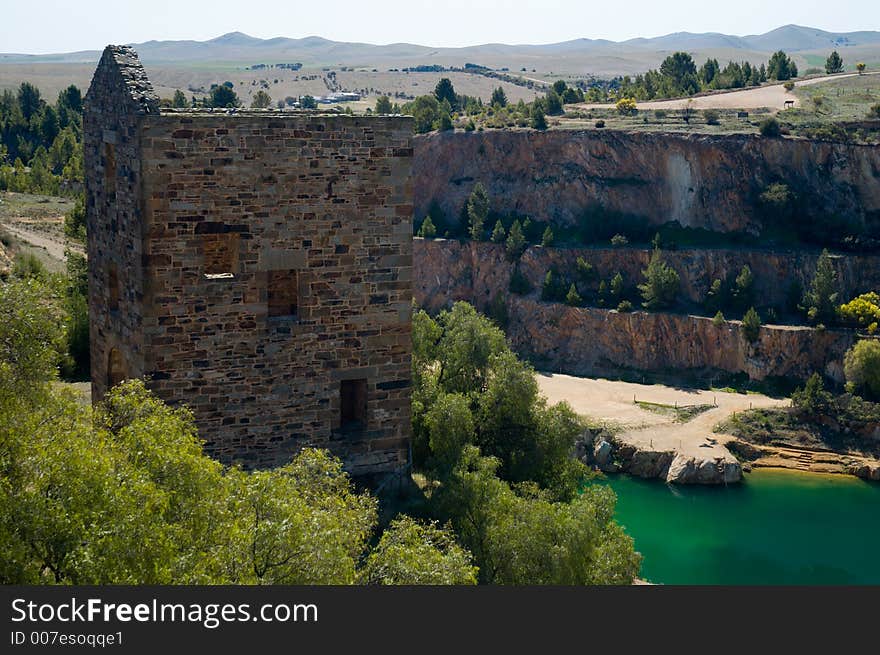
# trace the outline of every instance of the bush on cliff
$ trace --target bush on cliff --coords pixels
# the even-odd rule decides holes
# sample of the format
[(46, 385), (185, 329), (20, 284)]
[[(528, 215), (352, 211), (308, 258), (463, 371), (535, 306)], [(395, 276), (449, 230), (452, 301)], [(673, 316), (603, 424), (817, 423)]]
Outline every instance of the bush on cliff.
[(806, 312), (808, 318), (811, 322), (827, 324), (834, 322), (836, 317), (838, 296), (837, 287), (837, 275), (827, 249), (822, 251), (817, 261), (817, 267), (809, 289), (803, 298), (803, 308)]
[(581, 296), (578, 292), (576, 285), (572, 283), (566, 295), (565, 300), (566, 304), (575, 307), (579, 306), (584, 302)]
[(781, 136), (782, 130), (780, 123), (776, 118), (770, 117), (762, 121), (759, 126), (759, 131), (762, 136), (772, 138)]
[(436, 237), (436, 228), (429, 214), (423, 221), (418, 233), (418, 236), (428, 239)]
[(655, 310), (671, 306), (676, 300), (679, 291), (680, 281), (678, 273), (663, 260), (661, 250), (654, 248), (648, 267), (643, 270), (644, 282), (638, 286), (643, 299), (643, 307), (650, 310)]
[(745, 314), (742, 320), (741, 327), (742, 333), (744, 337), (748, 342), (753, 343), (758, 340), (761, 324), (761, 319), (754, 307), (751, 307)]
[(526, 246), (526, 240), (524, 235), (522, 226), (519, 220), (515, 220), (510, 228), (506, 242), (506, 252), (509, 259), (514, 260), (518, 258), (523, 252)]
[(847, 303), (840, 305), (837, 310), (840, 321), (846, 326), (866, 329), (869, 334), (874, 334), (880, 324), (880, 296), (875, 291), (860, 295)]

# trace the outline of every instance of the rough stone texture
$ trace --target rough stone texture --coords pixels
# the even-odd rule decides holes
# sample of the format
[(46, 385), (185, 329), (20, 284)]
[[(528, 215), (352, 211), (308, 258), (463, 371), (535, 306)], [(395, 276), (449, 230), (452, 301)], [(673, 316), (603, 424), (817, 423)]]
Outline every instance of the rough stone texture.
[(508, 336), (515, 350), (541, 366), (556, 371), (576, 375), (605, 375), (617, 373), (622, 369), (662, 372), (691, 372), (710, 377), (718, 372), (745, 373), (755, 380), (779, 375), (801, 380), (818, 371), (837, 381), (843, 381), (842, 357), (855, 338), (852, 332), (781, 326), (763, 326), (756, 344), (749, 344), (742, 338), (739, 321), (729, 321), (718, 328), (709, 318), (679, 314), (635, 312), (625, 313), (593, 308), (574, 308), (562, 304), (541, 302), (537, 299), (539, 285), (530, 296), (520, 297), (508, 292), (511, 265), (505, 263), (502, 249), (485, 244), (463, 244), (453, 241), (416, 239), (414, 263), (419, 275), (415, 285), (416, 302), (434, 312), (458, 300), (466, 300), (485, 312), (495, 295), (506, 298), (509, 319)]
[(527, 131), (447, 132), (416, 137), (414, 166), (416, 214), (424, 217), (433, 201), (438, 203), (449, 219), (456, 220), (476, 181), (487, 187), (493, 211), (518, 214), (562, 224), (574, 224), (586, 208), (601, 207), (646, 218), (653, 225), (677, 220), (681, 225), (723, 232), (746, 230), (759, 229), (758, 196), (770, 183), (782, 182), (803, 193), (807, 213), (801, 220), (821, 220), (833, 215), (876, 227), (880, 219), (880, 148), (868, 145), (850, 145), (785, 138), (770, 139), (752, 135), (698, 135), (592, 130), (554, 130), (543, 132)]
[[(412, 234), (410, 119), (265, 112), (158, 113), (132, 50), (108, 47), (87, 96), (86, 133), (93, 397), (99, 400), (112, 380), (110, 348), (118, 348), (123, 377), (149, 376), (151, 388), (168, 403), (185, 403), (192, 409), (208, 452), (224, 461), (262, 467), (284, 463), (302, 446), (329, 447), (355, 475), (395, 470), (407, 462), (410, 425)], [(366, 421), (342, 426), (344, 380), (366, 380)], [(115, 265), (121, 285), (119, 308), (113, 312), (106, 270)], [(115, 198), (108, 188), (106, 139), (115, 139)]]
[[(753, 272), (756, 301), (759, 305), (785, 307), (793, 283), (804, 289), (808, 288), (815, 273), (819, 253), (815, 251), (773, 251), (738, 249), (682, 250), (663, 251), (665, 261), (679, 273), (681, 284), (681, 297), (692, 304), (702, 304), (714, 279), (734, 279), (746, 264)], [(440, 248), (448, 252), (448, 258), (453, 261), (457, 276), (453, 284), (461, 287), (461, 293), (468, 293), (472, 286), (474, 297), (489, 299), (494, 291), (507, 288), (514, 265), (505, 258), (504, 246), (486, 242), (462, 242), (451, 240), (424, 240), (416, 238), (414, 246), (417, 266), (416, 284), (426, 295), (437, 273), (433, 267), (445, 268), (446, 262), (442, 259), (436, 262), (427, 254), (430, 249)], [(518, 263), (520, 271), (535, 289), (540, 287), (548, 270), (552, 268), (572, 279), (576, 279), (576, 263), (579, 257), (592, 264), (597, 274), (591, 287), (597, 287), (600, 280), (608, 281), (619, 271), (627, 286), (634, 286), (643, 280), (642, 271), (648, 266), (651, 250), (636, 248), (550, 248), (532, 246), (524, 252)], [(849, 299), (859, 294), (880, 288), (880, 257), (873, 255), (832, 255), (832, 261), (837, 273), (841, 297)], [(579, 281), (579, 290), (585, 287)]]

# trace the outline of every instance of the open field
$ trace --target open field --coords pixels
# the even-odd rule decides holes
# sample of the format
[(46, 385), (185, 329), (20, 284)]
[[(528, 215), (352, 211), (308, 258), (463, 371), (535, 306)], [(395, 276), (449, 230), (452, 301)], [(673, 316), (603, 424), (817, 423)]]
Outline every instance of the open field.
[[(477, 74), (458, 72), (410, 72), (366, 69), (344, 70), (338, 67), (330, 69), (303, 69), (296, 71), (274, 68), (270, 69), (248, 70), (242, 65), (195, 66), (191, 65), (148, 65), (144, 66), (158, 95), (169, 99), (180, 89), (189, 99), (193, 94), (200, 98), (209, 92), (211, 85), (230, 81), (243, 103), (249, 105), (254, 94), (262, 88), (276, 101), (303, 95), (322, 96), (334, 91), (358, 91), (367, 97), (364, 103), (355, 103), (352, 109), (356, 111), (374, 107), (377, 96), (388, 95), (402, 102), (412, 97), (432, 93), (438, 81), (443, 77), (451, 78), (457, 93), (489, 99), (494, 89), (501, 85), (509, 99), (515, 102), (521, 99), (530, 102), (541, 92), (522, 86)], [(88, 87), (95, 66), (88, 64), (14, 63), (0, 65), (0, 90), (15, 89), (25, 80), (35, 84), (47, 99), (54, 100), (62, 89), (73, 83), (85, 91)]]

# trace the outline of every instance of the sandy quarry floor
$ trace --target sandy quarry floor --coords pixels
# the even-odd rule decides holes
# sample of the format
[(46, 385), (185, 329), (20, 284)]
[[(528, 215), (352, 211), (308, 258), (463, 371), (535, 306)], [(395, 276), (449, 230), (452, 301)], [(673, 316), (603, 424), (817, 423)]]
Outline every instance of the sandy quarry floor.
[[(794, 93), (787, 92), (781, 83), (761, 87), (695, 97), (690, 99), (683, 99), (643, 102), (636, 103), (639, 109), (662, 109), (673, 110), (685, 108), (690, 101), (692, 109), (750, 109), (767, 108), (775, 110), (783, 109), (786, 101), (790, 100), (794, 101), (794, 106), (801, 104)], [(841, 79), (859, 75), (856, 73), (849, 74), (817, 77), (795, 82), (796, 87), (808, 86), (831, 80)], [(588, 104), (576, 106), (587, 108), (614, 108), (613, 104)]]
[[(559, 374), (538, 373), (538, 381), (541, 391), (551, 403), (567, 401), (577, 413), (621, 426), (622, 430), (617, 436), (621, 440), (645, 449), (658, 450), (671, 450), (690, 456), (702, 458), (729, 455), (724, 445), (731, 436), (713, 433), (714, 426), (729, 417), (733, 412), (757, 408), (789, 405), (789, 400), (772, 398), (758, 394), (743, 394), (678, 388), (661, 385), (648, 385), (600, 379), (581, 378)], [(715, 408), (704, 412), (685, 423), (676, 423), (673, 418), (643, 409), (633, 402), (634, 397), (639, 401), (673, 405), (690, 405), (717, 404)]]

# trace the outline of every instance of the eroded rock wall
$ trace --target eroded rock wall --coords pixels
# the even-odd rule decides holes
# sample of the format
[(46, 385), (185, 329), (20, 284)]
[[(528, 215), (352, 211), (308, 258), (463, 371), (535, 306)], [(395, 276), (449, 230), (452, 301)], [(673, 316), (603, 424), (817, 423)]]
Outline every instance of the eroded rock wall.
[(449, 219), (456, 219), (476, 181), (486, 185), (494, 211), (519, 214), (560, 224), (575, 224), (586, 208), (598, 207), (642, 217), (654, 224), (676, 221), (685, 226), (723, 232), (760, 230), (759, 194), (771, 183), (784, 182), (801, 194), (805, 214), (798, 219), (820, 221), (831, 216), (861, 224), (880, 222), (880, 147), (865, 145), (852, 145), (794, 139), (772, 139), (751, 135), (710, 135), (588, 130), (510, 130), (479, 132), (444, 132), (414, 138), (414, 200), (417, 218), (426, 215), (432, 202), (438, 203)]
[[(574, 308), (562, 304), (541, 302), (538, 298), (539, 283), (530, 295), (521, 297), (507, 292), (512, 268), (500, 246), (443, 240), (429, 241), (416, 239), (414, 249), (415, 301), (434, 312), (459, 300), (467, 300), (485, 312), (495, 295), (505, 297), (509, 316), (508, 335), (515, 350), (546, 368), (575, 375), (608, 375), (623, 369), (660, 372), (689, 371), (710, 374), (714, 372), (745, 373), (755, 380), (775, 376), (804, 379), (817, 370), (837, 381), (843, 381), (842, 356), (853, 341), (852, 332), (781, 326), (763, 326), (756, 344), (748, 344), (741, 335), (739, 321), (729, 321), (718, 327), (708, 318), (682, 314), (637, 312), (623, 313), (594, 308)], [(535, 280), (547, 270), (536, 259), (553, 256), (554, 249), (535, 249), (526, 252), (521, 265)], [(627, 251), (613, 251), (622, 258)], [(540, 255), (530, 253), (534, 250), (544, 250)]]

